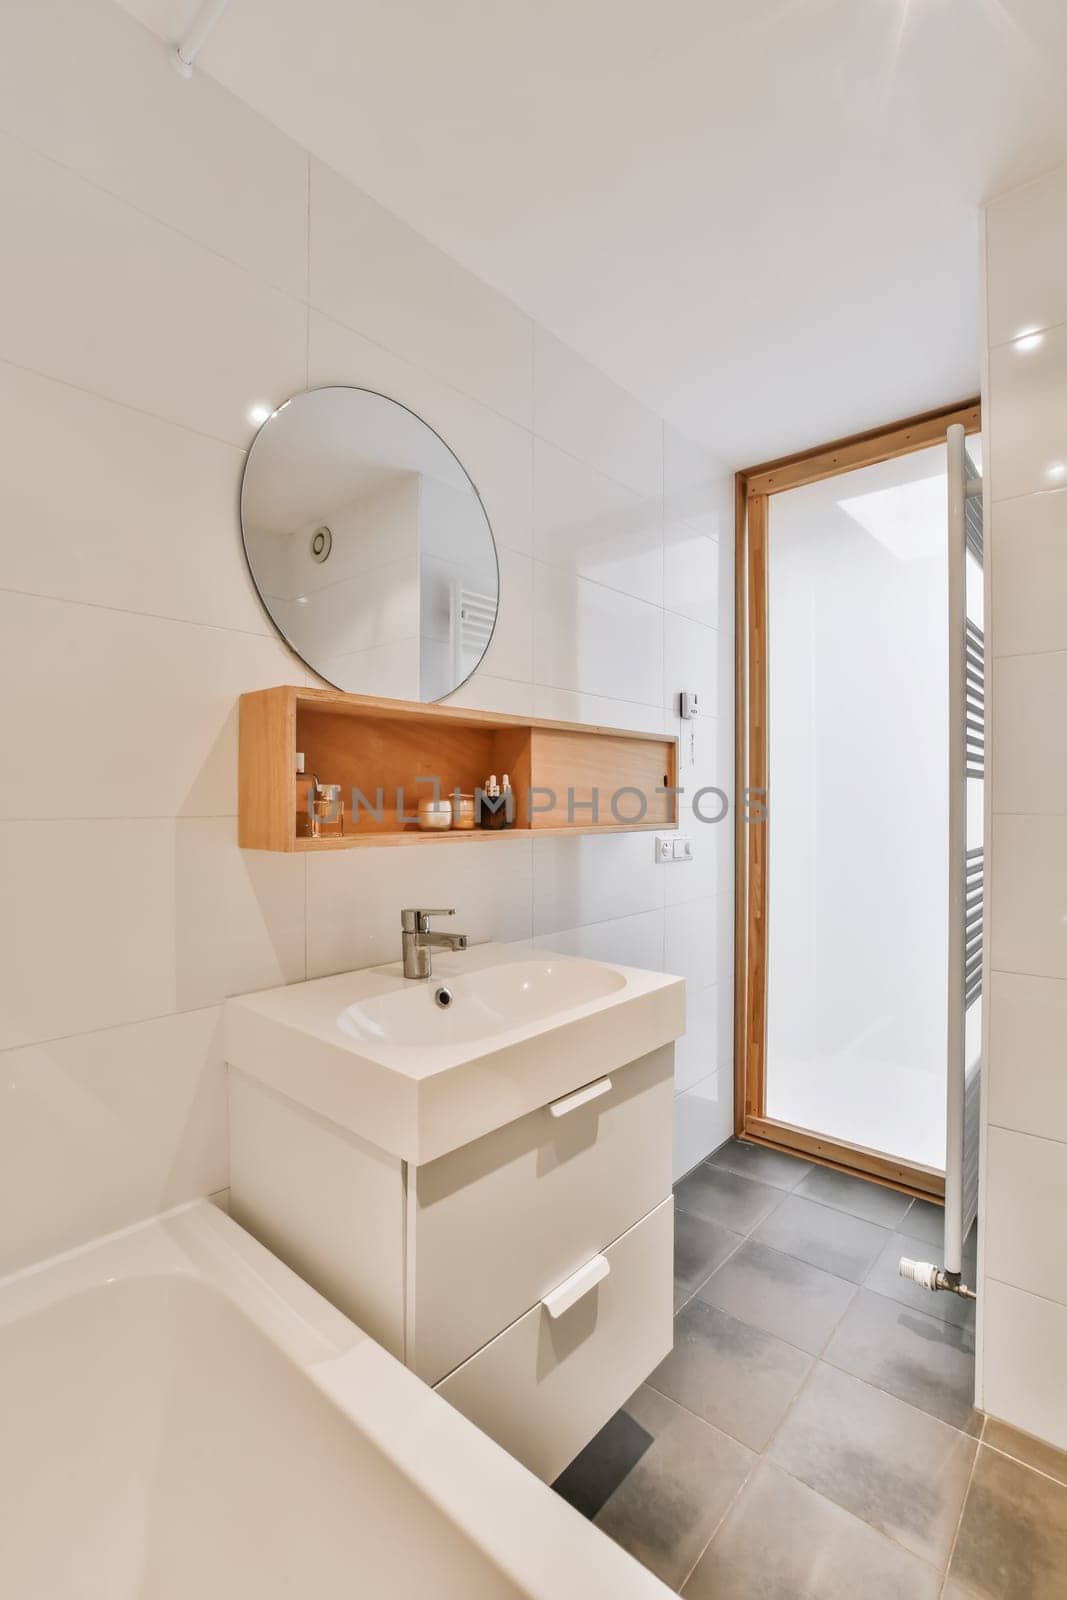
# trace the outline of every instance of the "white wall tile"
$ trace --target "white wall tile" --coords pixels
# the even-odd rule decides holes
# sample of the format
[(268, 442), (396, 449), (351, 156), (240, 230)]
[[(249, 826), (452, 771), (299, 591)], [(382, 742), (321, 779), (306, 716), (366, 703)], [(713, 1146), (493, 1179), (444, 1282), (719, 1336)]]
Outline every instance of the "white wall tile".
[(1067, 253), (1067, 166), (998, 198), (986, 208), (988, 333), (991, 345), (998, 345), (1032, 329), (1041, 329), (1067, 321), (1067, 279), (1062, 269)]
[(675, 712), (679, 693), (683, 690), (698, 691), (701, 702), (701, 718), (715, 717), (729, 708), (725, 687), (720, 691), (720, 666), (721, 640), (717, 630), (685, 617), (669, 614), (665, 617), (665, 649), (664, 706)]
[[(686, 978), (688, 996), (715, 984), (718, 976), (719, 919), (717, 897), (715, 895), (667, 904), (665, 912), (666, 938), (665, 952), (666, 970)], [(669, 863), (659, 869), (667, 877), (686, 872), (687, 864)]]
[(722, 614), (720, 583), (723, 558), (718, 541), (707, 536), (687, 522), (667, 522), (663, 536), (663, 603), (669, 611), (681, 614), (710, 627), (716, 627)]
[(0, 818), (236, 816), (238, 697), (246, 691), (303, 681), (300, 664), (280, 640), (0, 590), (0, 679), (22, 685), (7, 707), (6, 734), (21, 780), (6, 787), (0, 799)]
[(443, 841), (433, 846), (405, 848), (368, 848), (325, 857), (307, 858), (308, 975), (312, 977), (400, 960), (400, 909), (414, 905), (454, 905), (457, 914), (446, 920), (451, 931), (466, 933), (472, 941), (529, 939), (531, 932), (531, 843), (515, 831), (503, 837)]
[(219, 1009), (213, 1008), (82, 1035), (0, 1054), (0, 1275), (142, 1217), (224, 1187), (228, 1179), (225, 1084)]
[(734, 884), (735, 850), (735, 816), (730, 791), (733, 785), (723, 784), (719, 791), (708, 789), (705, 793), (693, 792), (692, 797), (697, 803), (695, 807), (690, 806), (688, 793), (682, 800), (679, 812), (679, 828), (698, 841), (702, 859), (710, 852), (715, 863), (710, 869), (715, 893), (732, 892)]
[(990, 1126), (987, 1143), (986, 1182), (986, 1224), (984, 1238), (984, 1271), (998, 1280), (1067, 1305), (1067, 1254), (1063, 1246), (1063, 1221), (1067, 1211), (1067, 1144)]
[(5, 49), (0, 58), (0, 127), (121, 198), (301, 299), (307, 294), (307, 153), (200, 70), (185, 81), (172, 69), (162, 42), (112, 5), (35, 0), (32, 5), (14, 7), (5, 24)]
[(661, 706), (640, 703), (535, 684), (533, 688), (533, 715), (541, 719), (575, 722), (639, 732), (658, 733), (665, 731), (666, 718)]
[(732, 1081), (728, 1072), (714, 1072), (691, 1089), (675, 1097), (674, 1104), (674, 1177), (676, 1181), (726, 1141), (732, 1135), (733, 1103)]
[(565, 567), (581, 576), (660, 605), (663, 601), (663, 547), (661, 502), (658, 495), (650, 501), (541, 439), (535, 439), (533, 491), (534, 521), (534, 555), (547, 564)]
[(243, 553), (237, 509), (243, 454), (236, 448), (54, 381), (0, 362), (0, 432), (6, 444), (0, 455), (0, 513), (6, 533), (0, 581), (5, 588), (274, 636), (274, 630), (256, 594)]
[(532, 716), (537, 714), (534, 707), (534, 689), (531, 683), (507, 679), (496, 678), (479, 669), (467, 682), (444, 700), (446, 704), (519, 716)]
[(1067, 1449), (1067, 1365), (1063, 1359), (1067, 1344), (1067, 1307), (989, 1279), (985, 1283), (983, 1311), (983, 1407), (990, 1414), (1061, 1449)]
[(533, 564), (530, 558), (502, 546), (498, 550), (500, 584), (497, 619), (490, 645), (476, 673), (530, 684), (532, 677), (533, 649)]
[(654, 836), (650, 831), (626, 834), (533, 837), (533, 933), (539, 935), (659, 908), (664, 902), (664, 880), (670, 869), (655, 862)]
[(311, 169), (311, 302), (317, 308), (524, 426), (531, 422), (533, 324), (514, 305), (331, 170), (314, 160)]
[(534, 676), (536, 684), (653, 705), (662, 705), (663, 663), (663, 612), (659, 607), (540, 563), (534, 563)]
[(1067, 1143), (1067, 985), (1065, 981), (993, 971), (990, 980), (990, 1019), (987, 1103), (990, 1123)]
[(662, 422), (651, 411), (545, 330), (536, 327), (534, 349), (534, 430), (538, 435), (651, 500), (659, 501), (662, 491)]
[(529, 432), (430, 373), (326, 316), (312, 313), (310, 326), (309, 385), (347, 384), (379, 390), (412, 409), (436, 431), (462, 463), (482, 497), (497, 545), (531, 554), (532, 440)]
[[(721, 1030), (719, 1019), (720, 986), (714, 983), (709, 987), (699, 987), (687, 981), (686, 996), (686, 1031), (675, 1045), (675, 1093), (680, 1094), (694, 1088), (724, 1066), (720, 1056)], [(668, 959), (667, 970), (675, 970), (675, 966)]]
[(1015, 496), (1060, 488), (1067, 479), (1067, 324), (1046, 332), (1037, 348), (1023, 349), (1016, 345), (1004, 345), (989, 352), (988, 423), (992, 439), (989, 479), (994, 503)]
[(704, 446), (688, 439), (671, 426), (665, 426), (663, 440), (663, 477), (665, 516), (668, 522), (685, 522), (707, 536), (732, 544), (735, 509), (733, 474)]
[(668, 906), (679, 906), (692, 902), (704, 902), (717, 895), (720, 887), (721, 857), (722, 842), (730, 825), (728, 820), (717, 824), (695, 822), (684, 808), (680, 813), (680, 829), (691, 841), (692, 856), (690, 860), (671, 863), (663, 867), (665, 901)]
[(993, 702), (996, 706), (995, 745), (992, 761), (992, 785), (993, 807), (996, 812), (1051, 814), (1067, 814), (1067, 741), (1054, 733), (1062, 726), (1067, 700), (1067, 650), (1034, 655), (1020, 655), (996, 659), (992, 665)]
[(991, 918), (992, 966), (998, 970), (1067, 979), (1067, 816), (1002, 815), (994, 818), (992, 859)]
[[(734, 786), (733, 715), (720, 717), (703, 708), (697, 717), (682, 719), (676, 709), (680, 687), (674, 694), (674, 704), (665, 708), (666, 728), (678, 739), (678, 781), (684, 790), (681, 802), (688, 807), (695, 807), (701, 815), (710, 819), (716, 816), (723, 803), (712, 791), (718, 789), (726, 797), (726, 803), (731, 806)], [(672, 618), (666, 617), (666, 629), (670, 631)], [(673, 674), (666, 678), (669, 693)]]
[(990, 587), (993, 650), (997, 656), (1067, 649), (1067, 488), (997, 503), (992, 509), (992, 563), (995, 576)]
[(659, 909), (541, 935), (533, 943), (540, 950), (656, 971), (663, 969), (663, 914)]
[(0, 262), (0, 358), (244, 447), (254, 432), (247, 410), (256, 402), (277, 403), (305, 385), (306, 308), (237, 267), (7, 137), (0, 137), (0, 184), (7, 243)]
[(235, 820), (226, 819), (12, 822), (0, 824), (0, 879), (5, 885), (5, 914), (0, 955), (0, 1050), (215, 1004), (229, 994), (296, 980), (303, 976), (303, 857), (237, 851)]
[[(987, 577), (992, 642), (992, 854), (988, 909), (992, 968), (987, 993), (988, 1044), (983, 1112), (986, 1160), (980, 1194), (983, 1284), (979, 1299), (982, 1404), (990, 1413), (1061, 1446), (1067, 1445), (1067, 1285), (1061, 1222), (1067, 1195), (1067, 1087), (1064, 1074), (1067, 979), (1067, 765), (1060, 736), (1067, 699), (1067, 431), (1067, 299), (1061, 260), (1067, 239), (1067, 170), (993, 202), (986, 214), (987, 324), (986, 471), (992, 492), (990, 571)], [(1008, 344), (1033, 328), (1045, 330), (1033, 339)]]
[(216, 1004), (226, 997), (303, 980), (308, 974), (306, 966), (306, 877), (304, 856), (238, 849), (236, 818), (180, 818), (174, 825), (173, 858), (174, 886), (174, 973), (175, 1009), (182, 1010)]
[(160, 820), (145, 822), (41, 822), (0, 824), (0, 879), (5, 885), (5, 914), (0, 932), (0, 1049), (166, 1014), (174, 1009), (174, 823)]

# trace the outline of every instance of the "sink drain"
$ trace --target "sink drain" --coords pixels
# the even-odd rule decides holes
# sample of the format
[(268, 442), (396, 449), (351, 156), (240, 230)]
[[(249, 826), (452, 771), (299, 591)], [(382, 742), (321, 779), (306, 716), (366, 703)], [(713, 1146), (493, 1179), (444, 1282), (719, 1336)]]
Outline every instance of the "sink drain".
[(434, 997), (436, 1005), (443, 1009), (449, 1008), (453, 1002), (454, 998), (452, 990), (447, 986), (442, 986), (437, 989)]

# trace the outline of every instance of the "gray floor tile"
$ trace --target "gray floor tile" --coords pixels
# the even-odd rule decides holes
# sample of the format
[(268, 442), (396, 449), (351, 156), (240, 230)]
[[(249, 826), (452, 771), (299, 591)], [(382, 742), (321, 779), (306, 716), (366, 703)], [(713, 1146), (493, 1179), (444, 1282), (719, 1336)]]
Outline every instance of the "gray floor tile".
[(825, 1349), (824, 1360), (957, 1428), (978, 1433), (981, 1419), (974, 1409), (974, 1337), (972, 1331), (949, 1324), (866, 1289), (861, 1289)]
[(754, 1450), (763, 1450), (810, 1370), (811, 1358), (794, 1347), (695, 1298), (675, 1318), (675, 1348), (647, 1380), (655, 1388)]
[[(898, 1265), (901, 1256), (922, 1260), (940, 1259), (940, 1247), (935, 1253), (928, 1240), (898, 1232), (893, 1234), (865, 1280), (865, 1286), (914, 1309), (962, 1327), (973, 1328), (976, 1320), (975, 1303), (946, 1292), (930, 1292), (899, 1276)], [(976, 1257), (969, 1251), (963, 1258), (963, 1280), (974, 1288), (976, 1273)]]
[(1067, 1591), (1067, 1488), (996, 1451), (981, 1446), (950, 1569), (950, 1579), (981, 1600), (1062, 1600)]
[(699, 1298), (812, 1354), (819, 1354), (857, 1291), (854, 1284), (762, 1244), (751, 1238), (698, 1289)]
[(738, 1233), (747, 1234), (784, 1199), (782, 1190), (740, 1176), (735, 1173), (704, 1163), (696, 1168), (674, 1187), (674, 1197), (677, 1208), (718, 1223)]
[(816, 1490), (942, 1571), (948, 1558), (977, 1447), (975, 1439), (852, 1377), (820, 1362), (780, 1428), (769, 1453), (771, 1459)]
[(1067, 1454), (1040, 1440), (992, 1417), (987, 1417), (982, 1438), (982, 1442), (1051, 1477), (1067, 1487)]
[(709, 1158), (711, 1163), (772, 1186), (791, 1190), (812, 1170), (811, 1164), (801, 1158), (741, 1140), (731, 1139)]
[(941, 1575), (866, 1524), (765, 1461), (747, 1485), (682, 1591), (687, 1600), (820, 1600), (937, 1600)]
[(911, 1198), (885, 1187), (829, 1168), (816, 1166), (801, 1182), (796, 1192), (805, 1197), (889, 1228), (898, 1226), (912, 1204)]
[[(900, 1231), (927, 1242), (928, 1251), (932, 1246), (940, 1263), (942, 1258), (944, 1238), (944, 1207), (933, 1202), (916, 1199), (900, 1224)], [(977, 1251), (977, 1222), (972, 1226), (964, 1249), (975, 1255)]]
[(674, 1268), (675, 1312), (693, 1293), (731, 1254), (742, 1243), (742, 1236), (712, 1221), (677, 1209), (675, 1215)]
[(944, 1208), (931, 1202), (916, 1199), (912, 1201), (911, 1207), (900, 1224), (900, 1230), (936, 1246), (939, 1252), (943, 1244), (944, 1228)]
[[(758, 1458), (751, 1451), (649, 1387), (642, 1386), (618, 1415), (649, 1442), (626, 1473), (617, 1479), (595, 1515), (595, 1524), (671, 1587), (678, 1587), (692, 1568)], [(605, 1439), (605, 1428), (560, 1479), (556, 1488), (564, 1489), (564, 1479), (569, 1480), (571, 1492), (566, 1495), (574, 1504), (573, 1492), (586, 1484), (586, 1499), (616, 1477), (619, 1464), (615, 1441)]]
[(890, 1236), (885, 1228), (791, 1193), (753, 1233), (757, 1240), (855, 1283), (862, 1282)]

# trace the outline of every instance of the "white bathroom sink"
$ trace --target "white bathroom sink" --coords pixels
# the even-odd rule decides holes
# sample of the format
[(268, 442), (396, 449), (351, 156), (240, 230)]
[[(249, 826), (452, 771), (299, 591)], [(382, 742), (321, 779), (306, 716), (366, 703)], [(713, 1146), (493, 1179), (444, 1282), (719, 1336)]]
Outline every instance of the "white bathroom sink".
[(338, 1019), (340, 1029), (358, 1039), (434, 1048), (445, 1042), (483, 1041), (514, 1027), (547, 1021), (574, 1008), (619, 992), (627, 985), (623, 971), (594, 961), (560, 957), (512, 961), (459, 975), (439, 976), (406, 985), (402, 991), (374, 996), (345, 1008)]
[[(684, 1032), (684, 981), (678, 977), (613, 964), (530, 951), (529, 947), (485, 944), (460, 953), (434, 953), (434, 975), (428, 980), (405, 980), (399, 963), (324, 978), (230, 1000), (226, 1006), (226, 1058), (228, 1063), (395, 1155), (417, 1164), (432, 1160), (670, 1042)], [(447, 1006), (437, 1004), (441, 989), (451, 992)]]

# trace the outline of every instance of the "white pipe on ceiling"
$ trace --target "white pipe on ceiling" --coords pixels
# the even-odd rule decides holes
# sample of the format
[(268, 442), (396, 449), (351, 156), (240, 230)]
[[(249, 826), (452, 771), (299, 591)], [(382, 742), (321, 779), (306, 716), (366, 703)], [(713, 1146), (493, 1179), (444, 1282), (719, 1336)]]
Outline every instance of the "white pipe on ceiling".
[(204, 0), (179, 43), (172, 48), (171, 59), (177, 71), (185, 78), (191, 78), (195, 59), (210, 33), (229, 5), (230, 0)]

